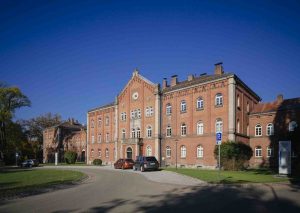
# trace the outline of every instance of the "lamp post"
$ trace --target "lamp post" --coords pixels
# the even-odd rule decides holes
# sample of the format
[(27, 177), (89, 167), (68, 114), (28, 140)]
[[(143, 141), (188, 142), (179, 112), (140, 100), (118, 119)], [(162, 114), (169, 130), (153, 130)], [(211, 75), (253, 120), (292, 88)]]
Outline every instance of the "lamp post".
[(176, 153), (175, 159), (176, 163), (175, 161), (176, 165), (176, 171), (177, 169), (177, 147), (178, 139), (175, 139), (175, 141), (176, 149), (175, 147)]

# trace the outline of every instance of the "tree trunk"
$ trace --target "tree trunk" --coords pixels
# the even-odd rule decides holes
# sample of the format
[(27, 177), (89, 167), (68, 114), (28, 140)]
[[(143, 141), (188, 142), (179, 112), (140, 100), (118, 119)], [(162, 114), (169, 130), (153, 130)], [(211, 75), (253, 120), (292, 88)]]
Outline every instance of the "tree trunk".
[(6, 137), (5, 124), (4, 122), (0, 122), (0, 161), (4, 161), (4, 151), (6, 144)]

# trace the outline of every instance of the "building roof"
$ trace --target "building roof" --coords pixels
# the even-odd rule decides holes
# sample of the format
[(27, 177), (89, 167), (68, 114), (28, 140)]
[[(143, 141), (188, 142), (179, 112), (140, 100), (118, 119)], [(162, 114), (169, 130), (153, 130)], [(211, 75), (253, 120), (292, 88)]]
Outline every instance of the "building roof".
[(254, 106), (254, 107), (250, 114), (258, 114), (263, 113), (274, 112), (284, 110), (296, 109), (300, 109), (300, 96), (299, 98), (287, 99), (280, 101), (277, 100), (272, 102), (260, 103)]
[(82, 125), (82, 124), (69, 121), (63, 121), (62, 123), (46, 128), (45, 129), (45, 130), (49, 128), (54, 128), (61, 127), (65, 128), (78, 130), (85, 129), (86, 129), (86, 126)]
[(115, 105), (114, 101), (113, 103), (112, 101), (111, 103), (100, 106), (89, 110), (88, 112), (90, 112), (101, 109), (111, 107)]

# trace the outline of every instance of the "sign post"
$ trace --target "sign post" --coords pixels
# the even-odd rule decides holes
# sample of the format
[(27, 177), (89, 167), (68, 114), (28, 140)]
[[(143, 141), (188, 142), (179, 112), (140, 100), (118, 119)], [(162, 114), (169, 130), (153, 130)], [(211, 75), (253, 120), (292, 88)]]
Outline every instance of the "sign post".
[(218, 165), (219, 173), (218, 171), (219, 179), (220, 181), (220, 171), (221, 167), (220, 162), (220, 146), (222, 142), (222, 134), (221, 132), (217, 132), (216, 135), (216, 143), (218, 146)]

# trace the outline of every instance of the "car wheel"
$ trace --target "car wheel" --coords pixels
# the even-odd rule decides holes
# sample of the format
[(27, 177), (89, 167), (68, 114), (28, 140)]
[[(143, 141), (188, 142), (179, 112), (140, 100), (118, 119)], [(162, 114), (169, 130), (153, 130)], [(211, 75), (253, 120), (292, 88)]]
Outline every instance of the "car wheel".
[(145, 171), (144, 166), (140, 166), (140, 171), (143, 172)]

